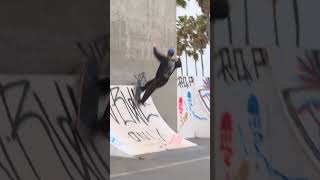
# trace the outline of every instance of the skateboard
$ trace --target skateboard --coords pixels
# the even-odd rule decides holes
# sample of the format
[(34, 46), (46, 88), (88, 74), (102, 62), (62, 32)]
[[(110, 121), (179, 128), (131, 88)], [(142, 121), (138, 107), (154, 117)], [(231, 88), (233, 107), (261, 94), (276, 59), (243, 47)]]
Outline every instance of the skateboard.
[(143, 83), (146, 81), (145, 74), (143, 71), (142, 73), (141, 73), (136, 76), (136, 75), (134, 76), (136, 80), (134, 88), (134, 98), (137, 104), (138, 104), (138, 103), (141, 98), (141, 92), (142, 94), (141, 90), (142, 84)]
[(73, 128), (81, 128), (78, 130), (82, 131), (85, 130), (87, 133), (92, 128), (91, 126), (97, 121), (98, 115), (99, 95), (100, 93), (98, 85), (98, 64), (96, 60), (90, 58), (83, 67), (79, 75), (77, 83), (76, 94), (77, 92), (78, 105), (77, 114), (72, 123)]
[(135, 85), (134, 91), (135, 89), (134, 95), (135, 101), (138, 102), (139, 102), (139, 101), (141, 98), (141, 82), (142, 81), (138, 80)]

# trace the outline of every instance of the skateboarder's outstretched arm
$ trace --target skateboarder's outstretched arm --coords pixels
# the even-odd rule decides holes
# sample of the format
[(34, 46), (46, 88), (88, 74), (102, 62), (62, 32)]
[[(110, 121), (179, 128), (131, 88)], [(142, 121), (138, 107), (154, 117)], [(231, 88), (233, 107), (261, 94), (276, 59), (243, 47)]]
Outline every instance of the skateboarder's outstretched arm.
[(161, 63), (166, 61), (166, 56), (163, 55), (158, 52), (155, 46), (153, 46), (153, 50), (154, 54), (156, 57)]

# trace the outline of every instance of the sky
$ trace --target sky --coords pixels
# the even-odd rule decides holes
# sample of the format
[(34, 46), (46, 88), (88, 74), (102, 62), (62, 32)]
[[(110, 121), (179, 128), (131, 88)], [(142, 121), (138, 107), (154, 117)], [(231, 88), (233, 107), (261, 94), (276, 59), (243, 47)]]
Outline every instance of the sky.
[[(190, 16), (194, 16), (202, 14), (201, 10), (196, 1), (197, 0), (189, 0), (191, 1), (187, 1), (187, 7), (185, 8), (177, 7), (176, 12), (176, 17), (181, 16), (187, 15)], [(204, 76), (210, 77), (210, 46), (208, 45), (206, 49), (205, 48), (203, 58), (204, 66)], [(187, 58), (188, 66), (188, 75), (191, 76), (196, 76), (195, 63), (193, 62), (196, 62), (190, 57)], [(183, 73), (183, 75), (187, 75), (186, 72), (186, 63), (185, 54), (183, 53), (181, 57)], [(197, 68), (198, 76), (202, 76), (202, 67), (200, 59), (197, 63)], [(177, 73), (178, 76), (181, 76), (181, 70), (178, 70)]]

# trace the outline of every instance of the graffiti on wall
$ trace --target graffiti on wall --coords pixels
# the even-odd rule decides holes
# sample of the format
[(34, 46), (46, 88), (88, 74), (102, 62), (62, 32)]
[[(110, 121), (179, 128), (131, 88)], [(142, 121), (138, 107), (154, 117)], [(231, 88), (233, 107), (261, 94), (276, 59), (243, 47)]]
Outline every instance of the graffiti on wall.
[[(141, 106), (136, 105), (134, 98), (134, 94), (133, 89), (127, 88), (125, 89), (128, 91), (129, 97), (126, 97), (119, 87), (111, 87), (110, 96), (110, 120), (113, 121), (120, 126), (143, 125), (148, 127), (153, 120), (158, 120), (159, 116), (158, 114), (150, 113), (145, 113), (144, 109), (146, 109), (151, 105)], [(157, 141), (163, 142), (164, 145), (168, 141), (161, 134), (157, 128), (151, 130), (151, 128), (145, 129), (147, 130), (137, 131), (131, 130), (127, 132), (128, 137), (134, 141), (138, 143)]]
[(178, 110), (179, 108), (179, 113), (178, 113), (180, 117), (179, 120), (180, 120), (180, 124), (179, 129), (181, 129), (184, 125), (188, 119), (188, 112), (184, 110), (184, 106), (185, 102), (182, 96), (180, 96), (178, 101), (179, 105)]
[[(0, 140), (0, 152), (4, 155), (0, 160), (0, 166), (6, 177), (5, 179), (36, 179), (40, 180), (49, 178), (48, 172), (41, 171), (42, 163), (46, 164), (49, 160), (53, 168), (63, 170), (60, 172), (53, 172), (57, 175), (66, 175), (62, 178), (73, 179), (106, 179), (110, 171), (106, 159), (106, 151), (99, 148), (93, 139), (88, 142), (84, 141), (80, 134), (71, 127), (71, 120), (76, 111), (77, 107), (71, 98), (74, 96), (71, 86), (64, 82), (46, 80), (38, 82), (33, 82), (26, 79), (5, 81), (0, 82), (0, 94), (1, 98), (0, 102), (2, 124)], [(42, 153), (47, 155), (45, 159), (32, 152), (38, 152), (39, 144), (44, 145), (48, 151)], [(47, 91), (39, 91), (33, 88), (38, 86), (49, 86)], [(28, 174), (20, 172), (21, 169), (28, 169)], [(48, 96), (55, 100), (48, 102)], [(22, 159), (16, 160), (17, 155)], [(37, 136), (33, 136), (36, 131)]]
[(297, 78), (294, 79), (296, 83), (295, 87), (284, 87), (281, 92), (285, 108), (288, 113), (289, 117), (289, 121), (295, 131), (295, 134), (303, 140), (302, 145), (308, 153), (310, 158), (315, 161), (319, 168), (320, 166), (320, 99), (320, 64), (319, 53), (320, 51), (316, 50), (308, 50), (304, 52), (304, 57), (300, 56), (296, 56), (297, 60), (293, 67), (294, 69), (289, 76)]
[[(202, 131), (204, 127), (200, 127), (198, 126), (204, 123), (209, 123), (210, 111), (210, 77), (190, 77), (180, 76), (177, 81), (178, 87), (178, 97), (177, 101), (178, 109), (177, 116), (178, 114), (178, 130), (180, 134), (184, 134), (184, 136), (192, 137), (191, 134), (194, 136), (195, 132)], [(208, 131), (207, 135), (209, 138), (209, 128)], [(210, 124), (207, 124), (207, 129)], [(188, 127), (186, 130), (183, 128)]]
[[(300, 9), (302, 1), (297, 1), (299, 0), (285, 1), (289, 3), (285, 6), (289, 7), (289, 10), (287, 14), (292, 12), (294, 16), (280, 17), (282, 11), (279, 7), (280, 3), (276, 0), (273, 0), (269, 2), (273, 3), (272, 4), (270, 10), (272, 17), (272, 24), (269, 25), (274, 27), (272, 28), (273, 32), (273, 37), (272, 37), (274, 45), (279, 47), (281, 45), (279, 38), (280, 31), (279, 33), (279, 28), (284, 28), (285, 25), (282, 25), (278, 22), (279, 18), (288, 18), (288, 21), (292, 22), (292, 26), (293, 26), (295, 31), (293, 39), (295, 39), (295, 43), (296, 47), (300, 47), (302, 37), (300, 24), (302, 24), (300, 14), (301, 14)], [(242, 16), (241, 16), (244, 23), (243, 36), (246, 45), (252, 45), (253, 37), (252, 32), (254, 32), (258, 26), (250, 26), (250, 24), (255, 24), (251, 20), (249, 15), (253, 14), (248, 7), (253, 5), (250, 3), (257, 3), (254, 1), (243, 0), (243, 9), (241, 9)], [(240, 21), (238, 12), (232, 13), (231, 11), (231, 16), (225, 22), (227, 26), (227, 33), (229, 44), (234, 44), (234, 37), (235, 31), (239, 31), (240, 27), (233, 26), (234, 19)], [(259, 15), (254, 14), (258, 19)], [(237, 16), (236, 18), (233, 14)], [(265, 8), (267, 7), (262, 7)]]
[(182, 76), (178, 77), (178, 87), (183, 88), (188, 88), (192, 86), (192, 83), (194, 83), (194, 77), (190, 76), (189, 77), (187, 76)]
[(122, 147), (124, 146), (125, 146), (121, 141), (119, 137), (114, 132), (110, 130), (110, 143), (115, 146), (120, 147), (118, 146), (122, 146), (121, 149), (122, 148), (126, 148), (126, 147)]
[(279, 178), (283, 180), (288, 180), (293, 179), (298, 180), (305, 180), (308, 178), (300, 177), (289, 177), (289, 176), (274, 168), (272, 164), (266, 154), (263, 146), (264, 142), (265, 136), (263, 132), (261, 120), (261, 110), (259, 105), (258, 98), (254, 95), (250, 95), (248, 99), (248, 122), (250, 130), (254, 140), (253, 141), (253, 146), (255, 150), (256, 156), (259, 158), (257, 163), (261, 162), (260, 163), (259, 167), (261, 166), (265, 168), (265, 171), (269, 176), (274, 177), (274, 176)]
[[(268, 147), (265, 141), (266, 136), (265, 136), (261, 113), (262, 110), (259, 104), (257, 96), (253, 95), (249, 95), (246, 109), (248, 117), (247, 123), (235, 122), (232, 116), (229, 112), (221, 112), (220, 130), (219, 128), (220, 136), (219, 149), (223, 156), (223, 162), (225, 169), (225, 179), (252, 179), (266, 177), (269, 179), (275, 178), (285, 180), (308, 180), (304, 177), (291, 177), (288, 175), (275, 168), (268, 155)], [(240, 141), (235, 141), (233, 137), (238, 137)], [(244, 130), (249, 133), (244, 134)]]
[(199, 115), (199, 113), (195, 112), (193, 109), (193, 97), (191, 92), (189, 90), (187, 93), (187, 105), (190, 115), (194, 118), (200, 120), (208, 120), (208, 118), (203, 116)]
[[(295, 134), (302, 137), (306, 145), (303, 145), (303, 147), (307, 147), (307, 150), (311, 151), (311, 158), (316, 160), (319, 164), (320, 160), (320, 146), (319, 142), (320, 136), (320, 120), (319, 99), (320, 95), (319, 92), (319, 88), (294, 88), (292, 89), (284, 89), (282, 92), (283, 99), (287, 110), (289, 115), (293, 122), (294, 126), (297, 130)], [(309, 98), (306, 98), (306, 94), (313, 95)]]
[(229, 85), (233, 83), (240, 82), (245, 82), (248, 84), (252, 84), (255, 80), (259, 80), (261, 75), (261, 70), (267, 66), (269, 61), (268, 56), (267, 50), (264, 48), (220, 48), (217, 53), (217, 59), (219, 63), (216, 63), (218, 67), (217, 72), (217, 79), (223, 78), (224, 82)]
[(320, 59), (319, 54), (320, 56), (320, 51), (316, 50), (310, 50), (305, 52), (305, 58), (301, 57), (298, 56), (297, 59), (298, 63), (296, 71), (297, 73), (298, 78), (303, 86), (308, 86), (306, 87), (312, 86), (316, 86), (320, 87)]
[[(223, 96), (217, 103), (220, 108), (224, 108), (218, 114), (226, 110), (228, 105), (243, 102), (244, 97), (234, 100), (227, 98), (228, 92), (239, 92), (240, 96), (246, 95), (254, 90), (257, 94), (256, 99), (261, 98), (261, 103), (265, 109), (264, 116), (260, 115), (252, 109), (247, 112), (248, 118), (248, 125), (241, 122), (245, 119), (242, 111), (232, 114), (235, 120), (240, 120), (233, 125), (238, 128), (237, 150), (234, 163), (239, 167), (244, 161), (248, 160), (249, 166), (249, 179), (255, 179), (259, 176), (269, 179), (308, 179), (301, 176), (316, 177), (318, 172), (314, 171), (313, 164), (308, 158), (308, 154), (320, 166), (320, 113), (319, 107), (320, 93), (320, 63), (318, 50), (308, 50), (301, 56), (299, 47), (317, 47), (319, 43), (316, 37), (316, 30), (305, 20), (315, 16), (311, 12), (315, 10), (311, 6), (316, 6), (318, 1), (281, 1), (275, 0), (260, 2), (246, 0), (236, 1), (230, 0), (230, 6), (243, 4), (243, 8), (233, 9), (230, 17), (215, 27), (216, 46), (231, 46), (224, 48), (217, 48), (217, 52), (214, 56), (216, 75), (219, 83), (218, 92), (215, 96)], [(282, 133), (289, 137), (288, 142), (281, 144), (280, 139), (273, 142), (266, 139), (270, 136), (276, 139), (277, 135), (265, 133), (266, 123), (271, 129), (275, 126), (275, 134)], [(261, 62), (259, 66), (255, 65), (251, 46), (262, 50), (265, 61), (256, 59)], [(301, 171), (295, 168), (289, 169), (290, 165), (277, 163), (276, 159), (292, 159), (288, 162), (302, 162), (299, 167)], [(287, 145), (294, 147), (292, 152), (282, 153)], [(286, 124), (278, 124), (274, 119), (290, 123), (291, 127)], [(294, 158), (297, 153), (301, 153), (298, 159)], [(258, 10), (257, 14), (253, 14), (252, 9)], [(263, 88), (270, 90), (270, 92), (263, 92)], [(284, 106), (278, 106), (278, 102), (282, 102)], [(298, 150), (299, 146), (303, 149), (303, 153)], [(278, 116), (269, 112), (278, 112)], [(223, 164), (222, 159), (219, 164), (222, 168)], [(258, 12), (263, 7), (266, 11)], [(223, 102), (226, 98), (230, 102)], [(264, 68), (269, 68), (267, 73)], [(271, 77), (264, 78), (267, 74)], [(235, 177), (240, 180), (240, 175)], [(240, 174), (234, 170), (234, 174)], [(312, 171), (316, 175), (310, 175)], [(261, 36), (264, 32), (266, 37)], [(271, 60), (272, 66), (268, 65)], [(251, 101), (254, 105), (253, 96)], [(220, 173), (218, 178), (223, 177)], [(247, 135), (250, 129), (251, 134)], [(268, 118), (264, 122), (264, 117)], [(253, 142), (248, 142), (251, 138)], [(302, 173), (304, 169), (307, 173)], [(262, 23), (261, 18), (265, 19)], [(241, 158), (237, 155), (242, 154)], [(239, 21), (243, 23), (234, 23)], [(282, 46), (286, 48), (278, 48)], [(291, 137), (290, 135), (299, 137)], [(239, 48), (233, 46), (240, 46)]]
[(223, 155), (223, 160), (225, 168), (225, 178), (226, 180), (230, 180), (231, 178), (231, 174), (230, 170), (232, 165), (232, 161), (231, 159), (234, 153), (234, 150), (232, 145), (233, 143), (233, 121), (231, 116), (230, 113), (226, 112), (225, 111), (222, 115), (220, 122), (220, 131), (219, 145), (220, 143), (219, 149), (220, 151)]
[(200, 99), (206, 109), (209, 114), (210, 114), (210, 78), (207, 78), (203, 79), (203, 86), (198, 90), (199, 96)]
[(127, 146), (119, 146), (115, 143), (114, 145), (125, 153), (133, 156), (147, 153), (163, 151), (170, 149), (172, 149), (193, 146), (193, 144), (183, 138), (183, 137), (176, 133), (167, 125), (158, 112), (151, 98), (148, 99), (144, 105), (138, 105), (134, 98), (134, 86), (116, 85), (112, 85), (110, 93), (110, 127), (114, 133), (118, 134), (118, 140)]

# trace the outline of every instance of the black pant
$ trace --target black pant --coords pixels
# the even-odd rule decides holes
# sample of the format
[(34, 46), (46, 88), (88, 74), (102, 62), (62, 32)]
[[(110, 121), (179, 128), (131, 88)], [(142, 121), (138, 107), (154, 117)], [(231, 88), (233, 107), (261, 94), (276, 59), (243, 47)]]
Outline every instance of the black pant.
[(153, 79), (148, 81), (145, 86), (141, 87), (142, 92), (145, 91), (146, 91), (143, 97), (140, 101), (140, 102), (144, 104), (145, 102), (156, 89), (161, 87), (165, 85), (166, 84), (168, 80), (164, 79), (156, 78)]
[[(102, 117), (98, 119), (98, 120), (95, 125), (94, 128), (96, 132), (107, 133), (107, 136), (109, 136), (110, 125), (109, 121), (110, 117), (110, 101), (108, 101), (107, 107), (106, 107)], [(101, 77), (103, 78), (99, 78), (98, 85), (98, 86), (100, 90), (100, 96), (110, 96), (110, 78), (108, 77)]]
[(107, 137), (109, 137), (110, 131), (110, 121), (109, 123), (110, 117), (110, 102), (108, 102), (107, 107), (106, 107), (102, 117), (97, 120), (93, 125), (93, 127), (92, 127), (95, 133), (107, 134)]
[(102, 117), (98, 117), (98, 111), (99, 99), (103, 96), (109, 96), (110, 94), (110, 78), (108, 77), (104, 77), (100, 78), (96, 76), (91, 81), (87, 79), (87, 83), (91, 83), (91, 87), (87, 88), (90, 89), (90, 93), (86, 93), (87, 97), (82, 97), (83, 101), (81, 103), (80, 119), (92, 132), (93, 133), (98, 133), (107, 134), (107, 136), (109, 136), (109, 132), (110, 126), (109, 122), (110, 102), (108, 102), (107, 107), (106, 107)]

